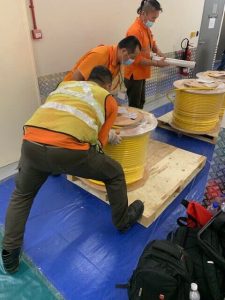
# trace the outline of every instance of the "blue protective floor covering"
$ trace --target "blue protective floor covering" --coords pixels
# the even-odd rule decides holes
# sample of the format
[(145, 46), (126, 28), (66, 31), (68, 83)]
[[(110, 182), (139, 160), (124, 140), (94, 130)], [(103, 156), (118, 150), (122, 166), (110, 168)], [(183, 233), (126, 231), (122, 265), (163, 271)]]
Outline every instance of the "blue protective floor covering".
[[(168, 232), (175, 228), (177, 217), (183, 213), (183, 209), (179, 204), (183, 198), (201, 200), (203, 196), (214, 145), (184, 136), (179, 136), (174, 133), (158, 128), (153, 135), (154, 139), (200, 154), (207, 156), (207, 162), (205, 167), (201, 172), (185, 189), (151, 226), (147, 229), (138, 224), (126, 234), (121, 234), (112, 226), (110, 211), (110, 207), (90, 194), (69, 182), (62, 176), (49, 178), (36, 197), (27, 225), (24, 246), (24, 250), (34, 263), (63, 296), (66, 300), (127, 300), (127, 294), (125, 290), (116, 289), (114, 284), (127, 282), (145, 245), (151, 240), (165, 238)], [(14, 186), (13, 178), (0, 184), (0, 224), (3, 224), (7, 205)], [(171, 110), (171, 105), (167, 105), (160, 110), (155, 111), (157, 116)]]

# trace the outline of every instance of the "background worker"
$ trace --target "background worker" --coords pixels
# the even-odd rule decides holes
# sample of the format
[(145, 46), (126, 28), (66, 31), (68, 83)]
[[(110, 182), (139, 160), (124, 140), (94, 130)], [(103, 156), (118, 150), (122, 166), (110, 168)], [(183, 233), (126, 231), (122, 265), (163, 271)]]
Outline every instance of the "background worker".
[(144, 206), (140, 200), (136, 200), (128, 208), (127, 192), (124, 173), (120, 164), (103, 153), (101, 149), (107, 142), (109, 134), (109, 142), (118, 143), (121, 138), (113, 132), (109, 133), (117, 115), (117, 101), (107, 92), (111, 89), (112, 76), (109, 70), (101, 65), (93, 69), (87, 81), (78, 81), (62, 82), (55, 91), (50, 94), (46, 101), (33, 115), (24, 126), (24, 134), (20, 160), (16, 180), (16, 186), (11, 198), (6, 217), (3, 243), (2, 258), (4, 267), (7, 272), (12, 273), (18, 269), (21, 249), (26, 224), (34, 198), (50, 174), (55, 173), (63, 173), (103, 181), (105, 184), (112, 212), (112, 219), (113, 223), (119, 231), (123, 232), (130, 228), (142, 215)]
[[(165, 58), (163, 54), (158, 47), (150, 29), (154, 24), (160, 13), (162, 9), (158, 1), (154, 0), (142, 0), (141, 4), (137, 11), (139, 15), (134, 22), (130, 27), (127, 32), (127, 36), (136, 36), (139, 40), (141, 44), (142, 49), (140, 54), (136, 58), (133, 64), (129, 66), (125, 66), (124, 71), (124, 75), (125, 79), (124, 81), (127, 91), (129, 106), (140, 108), (142, 109), (144, 105), (145, 101), (145, 80), (151, 76), (151, 66), (162, 67), (169, 66), (164, 62)], [(150, 52), (153, 52), (162, 57), (162, 61), (153, 61), (150, 57)]]
[(108, 68), (112, 74), (113, 79), (116, 78), (112, 86), (112, 90), (114, 90), (120, 82), (119, 73), (121, 64), (125, 64), (124, 65), (133, 63), (136, 56), (140, 53), (141, 47), (139, 40), (134, 36), (130, 35), (119, 42), (117, 46), (115, 45), (100, 45), (97, 47), (92, 49), (81, 57), (70, 72), (64, 77), (64, 81), (72, 80), (76, 80), (78, 81), (83, 80), (87, 80), (89, 76), (91, 71), (94, 67), (98, 65), (102, 65)]

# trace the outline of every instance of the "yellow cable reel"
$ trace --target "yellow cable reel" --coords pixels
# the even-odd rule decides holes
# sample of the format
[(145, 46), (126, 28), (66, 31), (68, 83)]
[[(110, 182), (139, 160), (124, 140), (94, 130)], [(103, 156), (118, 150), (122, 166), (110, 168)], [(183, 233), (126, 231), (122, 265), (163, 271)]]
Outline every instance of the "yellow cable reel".
[[(174, 103), (174, 108), (172, 121), (171, 126), (182, 131), (191, 133), (200, 134), (208, 133), (214, 130), (217, 126), (219, 122), (219, 116), (221, 107), (223, 102), (223, 98), (224, 90), (215, 90), (215, 88), (205, 87), (184, 87), (184, 82), (189, 80), (179, 80), (174, 83), (176, 95)], [(168, 93), (168, 97), (171, 101), (171, 99)]]
[[(217, 71), (207, 70), (209, 71), (201, 72), (200, 72), (196, 74), (197, 78), (198, 78), (204, 82), (216, 82), (220, 83), (225, 84), (225, 72), (223, 71)], [(221, 107), (219, 116), (222, 117), (224, 115), (225, 109), (225, 92), (223, 95), (223, 102), (222, 107)]]
[[(150, 131), (156, 128), (157, 124), (157, 120), (152, 114), (136, 109), (132, 108), (132, 111), (137, 111), (141, 113), (143, 118), (141, 119), (139, 123), (134, 126), (121, 126), (115, 125), (116, 130), (119, 130), (121, 135), (122, 139), (121, 143), (116, 145), (107, 144), (104, 148), (104, 153), (120, 163), (124, 171), (125, 175), (126, 182), (128, 185), (138, 181), (138, 180), (142, 179), (144, 175), (147, 158), (149, 142)], [(91, 180), (93, 182), (99, 185), (103, 185), (103, 183), (99, 181)]]

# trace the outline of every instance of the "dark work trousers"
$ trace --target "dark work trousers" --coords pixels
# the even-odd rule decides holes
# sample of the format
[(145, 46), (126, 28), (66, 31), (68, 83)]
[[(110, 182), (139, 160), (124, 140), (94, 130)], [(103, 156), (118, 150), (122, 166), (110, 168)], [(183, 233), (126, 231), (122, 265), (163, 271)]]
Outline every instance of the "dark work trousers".
[(127, 212), (128, 206), (127, 192), (124, 174), (121, 165), (106, 155), (96, 151), (95, 147), (91, 147), (90, 149), (85, 151), (75, 150), (71, 150), (24, 141), (23, 141), (20, 160), (18, 167), (19, 171), (16, 177), (16, 186), (11, 198), (7, 212), (5, 224), (5, 232), (3, 242), (3, 248), (7, 250), (12, 250), (22, 246), (25, 227), (33, 202), (35, 196), (50, 174), (59, 174), (63, 173), (81, 177), (104, 181), (112, 211), (112, 220), (114, 225), (119, 229), (128, 223), (128, 216)]
[(129, 106), (138, 108), (143, 109), (145, 101), (145, 80), (134, 80), (132, 75), (129, 81), (126, 77), (124, 80), (125, 87), (126, 86), (129, 105)]

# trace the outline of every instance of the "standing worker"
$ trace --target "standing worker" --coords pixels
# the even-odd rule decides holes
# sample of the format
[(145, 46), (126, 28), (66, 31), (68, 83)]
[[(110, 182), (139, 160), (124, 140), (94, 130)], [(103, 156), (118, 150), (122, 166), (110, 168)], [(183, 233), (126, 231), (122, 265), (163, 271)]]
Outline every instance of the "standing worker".
[[(133, 64), (129, 66), (125, 66), (124, 71), (124, 75), (125, 79), (124, 81), (127, 91), (129, 106), (140, 108), (142, 109), (144, 105), (145, 101), (145, 80), (151, 76), (151, 66), (162, 67), (168, 66), (168, 64), (164, 61), (165, 59), (164, 55), (159, 49), (153, 37), (152, 33), (150, 29), (154, 24), (160, 13), (162, 9), (158, 1), (154, 0), (142, 0), (141, 4), (137, 11), (139, 15), (131, 26), (127, 32), (127, 36), (136, 36), (139, 40), (141, 44), (142, 51), (136, 58)], [(158, 61), (153, 61), (150, 57), (150, 52), (153, 52), (162, 57), (162, 60)]]
[(120, 75), (120, 68), (121, 64), (125, 65), (133, 63), (136, 56), (140, 53), (141, 45), (138, 39), (134, 36), (130, 35), (119, 42), (117, 46), (115, 45), (100, 45), (97, 47), (92, 49), (81, 57), (70, 72), (64, 77), (64, 81), (73, 80), (78, 81), (87, 80), (89, 76), (91, 71), (94, 67), (98, 65), (102, 65), (108, 68), (112, 74), (112, 77), (117, 79), (115, 84), (111, 89), (115, 89), (120, 82), (120, 78), (116, 78), (116, 77)]
[(124, 173), (120, 164), (104, 154), (101, 149), (107, 142), (109, 135), (109, 142), (115, 144), (120, 142), (121, 137), (111, 130), (113, 124), (117, 115), (117, 102), (109, 93), (112, 81), (112, 76), (109, 70), (102, 66), (97, 66), (91, 72), (87, 82), (78, 81), (62, 82), (55, 91), (50, 94), (46, 101), (33, 115), (24, 126), (24, 134), (20, 160), (16, 180), (16, 186), (11, 198), (6, 217), (3, 243), (2, 258), (5, 270), (10, 273), (17, 271), (19, 264), (19, 258), (26, 224), (35, 196), (50, 174), (61, 173), (103, 181), (105, 184), (112, 212), (112, 222), (120, 232), (126, 232), (142, 215), (144, 208), (142, 201), (136, 200), (128, 208), (127, 192)]

